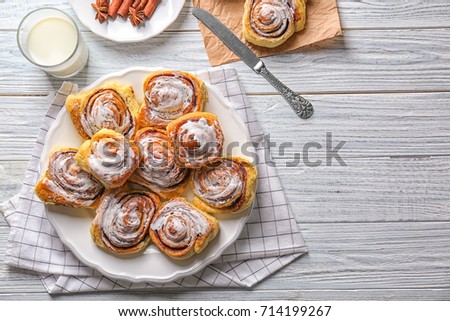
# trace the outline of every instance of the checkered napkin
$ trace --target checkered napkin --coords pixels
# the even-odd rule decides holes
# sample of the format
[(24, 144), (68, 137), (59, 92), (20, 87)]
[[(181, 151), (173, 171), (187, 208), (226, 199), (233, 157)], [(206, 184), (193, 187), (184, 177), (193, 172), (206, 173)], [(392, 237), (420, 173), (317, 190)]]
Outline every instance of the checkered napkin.
[(169, 287), (250, 287), (307, 252), (303, 239), (288, 205), (276, 170), (270, 160), (265, 159), (268, 154), (264, 145), (263, 133), (250, 107), (234, 69), (213, 69), (197, 73), (199, 78), (216, 87), (235, 107), (238, 113), (247, 125), (260, 159), (258, 166), (258, 189), (255, 199), (255, 205), (248, 222), (238, 240), (224, 251), (220, 259), (195, 275), (183, 278), (173, 282), (163, 284), (145, 283), (135, 283), (110, 278), (102, 275), (95, 270), (82, 264), (61, 241), (47, 219), (43, 203), (34, 194), (33, 189), (39, 177), (37, 170), (47, 132), (64, 104), (66, 96), (78, 90), (76, 85), (65, 82), (56, 95), (45, 118), (36, 143), (20, 194), (1, 205), (1, 209), (11, 227), (10, 236), (5, 259), (6, 264), (15, 267), (37, 271), (44, 285), (49, 293), (65, 293)]

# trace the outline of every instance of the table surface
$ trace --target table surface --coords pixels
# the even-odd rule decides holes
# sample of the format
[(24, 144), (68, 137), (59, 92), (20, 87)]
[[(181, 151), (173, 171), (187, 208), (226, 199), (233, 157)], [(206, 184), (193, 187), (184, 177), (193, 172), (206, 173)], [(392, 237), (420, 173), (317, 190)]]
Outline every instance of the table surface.
[[(450, 2), (446, 0), (339, 0), (338, 4), (344, 35), (319, 43), (294, 53), (264, 58), (270, 70), (289, 86), (305, 95), (315, 105), (315, 116), (306, 122), (296, 118), (275, 90), (241, 62), (229, 64), (237, 69), (253, 108), (265, 132), (278, 144), (291, 141), (293, 146), (286, 149), (284, 154), (274, 154), (284, 187), (310, 252), (250, 290), (211, 289), (207, 290), (163, 289), (128, 292), (94, 293), (50, 297), (34, 273), (10, 268), (2, 264), (9, 230), (4, 218), (0, 216), (0, 299), (23, 300), (148, 299), (171, 300), (297, 299), (308, 300), (450, 300)], [(0, 1), (0, 146), (0, 201), (6, 200), (18, 192), (46, 106), (46, 95), (60, 86), (61, 81), (49, 77), (26, 61), (21, 55), (15, 41), (16, 30), (21, 17), (35, 7), (49, 4), (74, 14), (68, 1), (7, 1)], [(196, 20), (191, 16), (192, 2), (188, 1), (178, 20), (159, 36), (143, 43), (121, 45), (102, 39), (82, 28), (82, 33), (90, 49), (89, 67), (71, 80), (83, 87), (104, 74), (130, 66), (160, 66), (193, 71), (210, 67)], [(323, 148), (312, 148), (308, 156), (311, 161), (322, 160), (322, 166), (311, 167), (302, 162), (296, 167), (284, 166), (309, 142), (319, 143)], [(334, 160), (330, 167), (326, 165), (326, 134), (333, 136), (332, 148), (345, 141), (339, 154), (347, 166), (341, 166)]]

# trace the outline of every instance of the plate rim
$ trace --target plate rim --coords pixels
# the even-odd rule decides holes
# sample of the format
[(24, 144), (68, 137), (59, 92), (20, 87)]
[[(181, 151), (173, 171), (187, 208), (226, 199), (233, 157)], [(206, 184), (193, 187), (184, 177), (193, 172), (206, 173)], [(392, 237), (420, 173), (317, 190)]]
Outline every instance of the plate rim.
[(78, 19), (83, 25), (85, 27), (91, 32), (96, 35), (105, 39), (118, 43), (135, 43), (142, 42), (155, 37), (159, 35), (163, 32), (176, 21), (186, 4), (186, 0), (176, 0), (179, 1), (183, 1), (182, 5), (179, 11), (174, 15), (172, 19), (170, 19), (168, 24), (158, 32), (151, 34), (145, 36), (141, 38), (132, 39), (122, 38), (124, 39), (119, 39), (105, 35), (101, 33), (94, 30), (93, 29), (88, 21), (84, 18), (80, 16), (78, 7), (73, 3), (81, 0), (70, 0), (70, 4), (76, 15)]
[[(250, 218), (255, 203), (254, 200), (249, 208), (239, 213), (232, 215), (245, 216), (237, 223), (235, 235), (227, 242), (222, 245), (218, 251), (209, 257), (195, 264), (185, 271), (174, 272), (168, 277), (131, 276), (128, 272), (114, 273), (107, 270), (101, 265), (87, 260), (73, 244), (65, 239), (64, 233), (51, 215), (49, 215), (48, 206), (43, 203), (46, 216), (62, 243), (70, 249), (74, 256), (87, 266), (92, 268), (109, 278), (125, 280), (131, 282), (144, 282), (165, 283), (175, 281), (179, 279), (193, 275), (209, 265), (220, 257), (226, 249), (238, 239)], [(173, 70), (162, 67), (130, 67), (114, 72), (106, 74), (80, 90), (90, 89), (97, 86), (114, 77), (124, 77), (126, 74), (134, 72), (149, 72), (161, 70)], [(251, 137), (248, 128), (245, 123), (237, 113), (234, 107), (215, 86), (205, 82), (207, 89), (213, 91), (214, 93), (229, 110), (234, 119), (245, 129), (245, 135), (248, 142), (251, 142)], [(47, 134), (44, 143), (42, 154), (51, 150), (48, 146), (50, 140), (53, 132), (58, 126), (52, 125)], [(59, 124), (58, 122), (63, 116), (66, 111), (64, 104), (56, 118), (54, 124)], [(42, 163), (42, 156), (39, 165), (39, 176), (42, 176), (42, 171), (45, 167)], [(252, 152), (255, 152), (254, 147), (252, 147)]]

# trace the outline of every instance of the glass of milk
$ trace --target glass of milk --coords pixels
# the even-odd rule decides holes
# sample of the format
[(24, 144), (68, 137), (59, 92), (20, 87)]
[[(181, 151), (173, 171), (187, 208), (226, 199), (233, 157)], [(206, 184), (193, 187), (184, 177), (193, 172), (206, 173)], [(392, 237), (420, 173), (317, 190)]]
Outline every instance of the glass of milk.
[(45, 7), (33, 11), (25, 16), (19, 26), (17, 33), (17, 41), (22, 54), (32, 63), (51, 75), (60, 78), (68, 78), (73, 76), (80, 72), (86, 64), (88, 59), (88, 48), (83, 40), (79, 31), (73, 19), (59, 9)]

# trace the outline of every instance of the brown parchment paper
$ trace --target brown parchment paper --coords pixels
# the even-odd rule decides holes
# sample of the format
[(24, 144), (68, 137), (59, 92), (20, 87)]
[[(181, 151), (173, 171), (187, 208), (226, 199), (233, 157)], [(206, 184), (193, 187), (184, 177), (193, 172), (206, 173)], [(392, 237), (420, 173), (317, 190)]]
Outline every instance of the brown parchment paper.
[[(245, 0), (193, 0), (194, 6), (202, 8), (210, 12), (229, 28), (260, 57), (269, 56), (292, 51), (311, 44), (342, 34), (336, 0), (308, 0), (307, 5), (307, 16), (306, 25), (304, 30), (296, 33), (285, 43), (275, 48), (265, 48), (250, 44), (244, 38), (242, 34), (242, 19)], [(200, 23), (199, 24), (208, 57), (212, 66), (216, 66), (240, 60), (238, 59), (212, 32)]]

